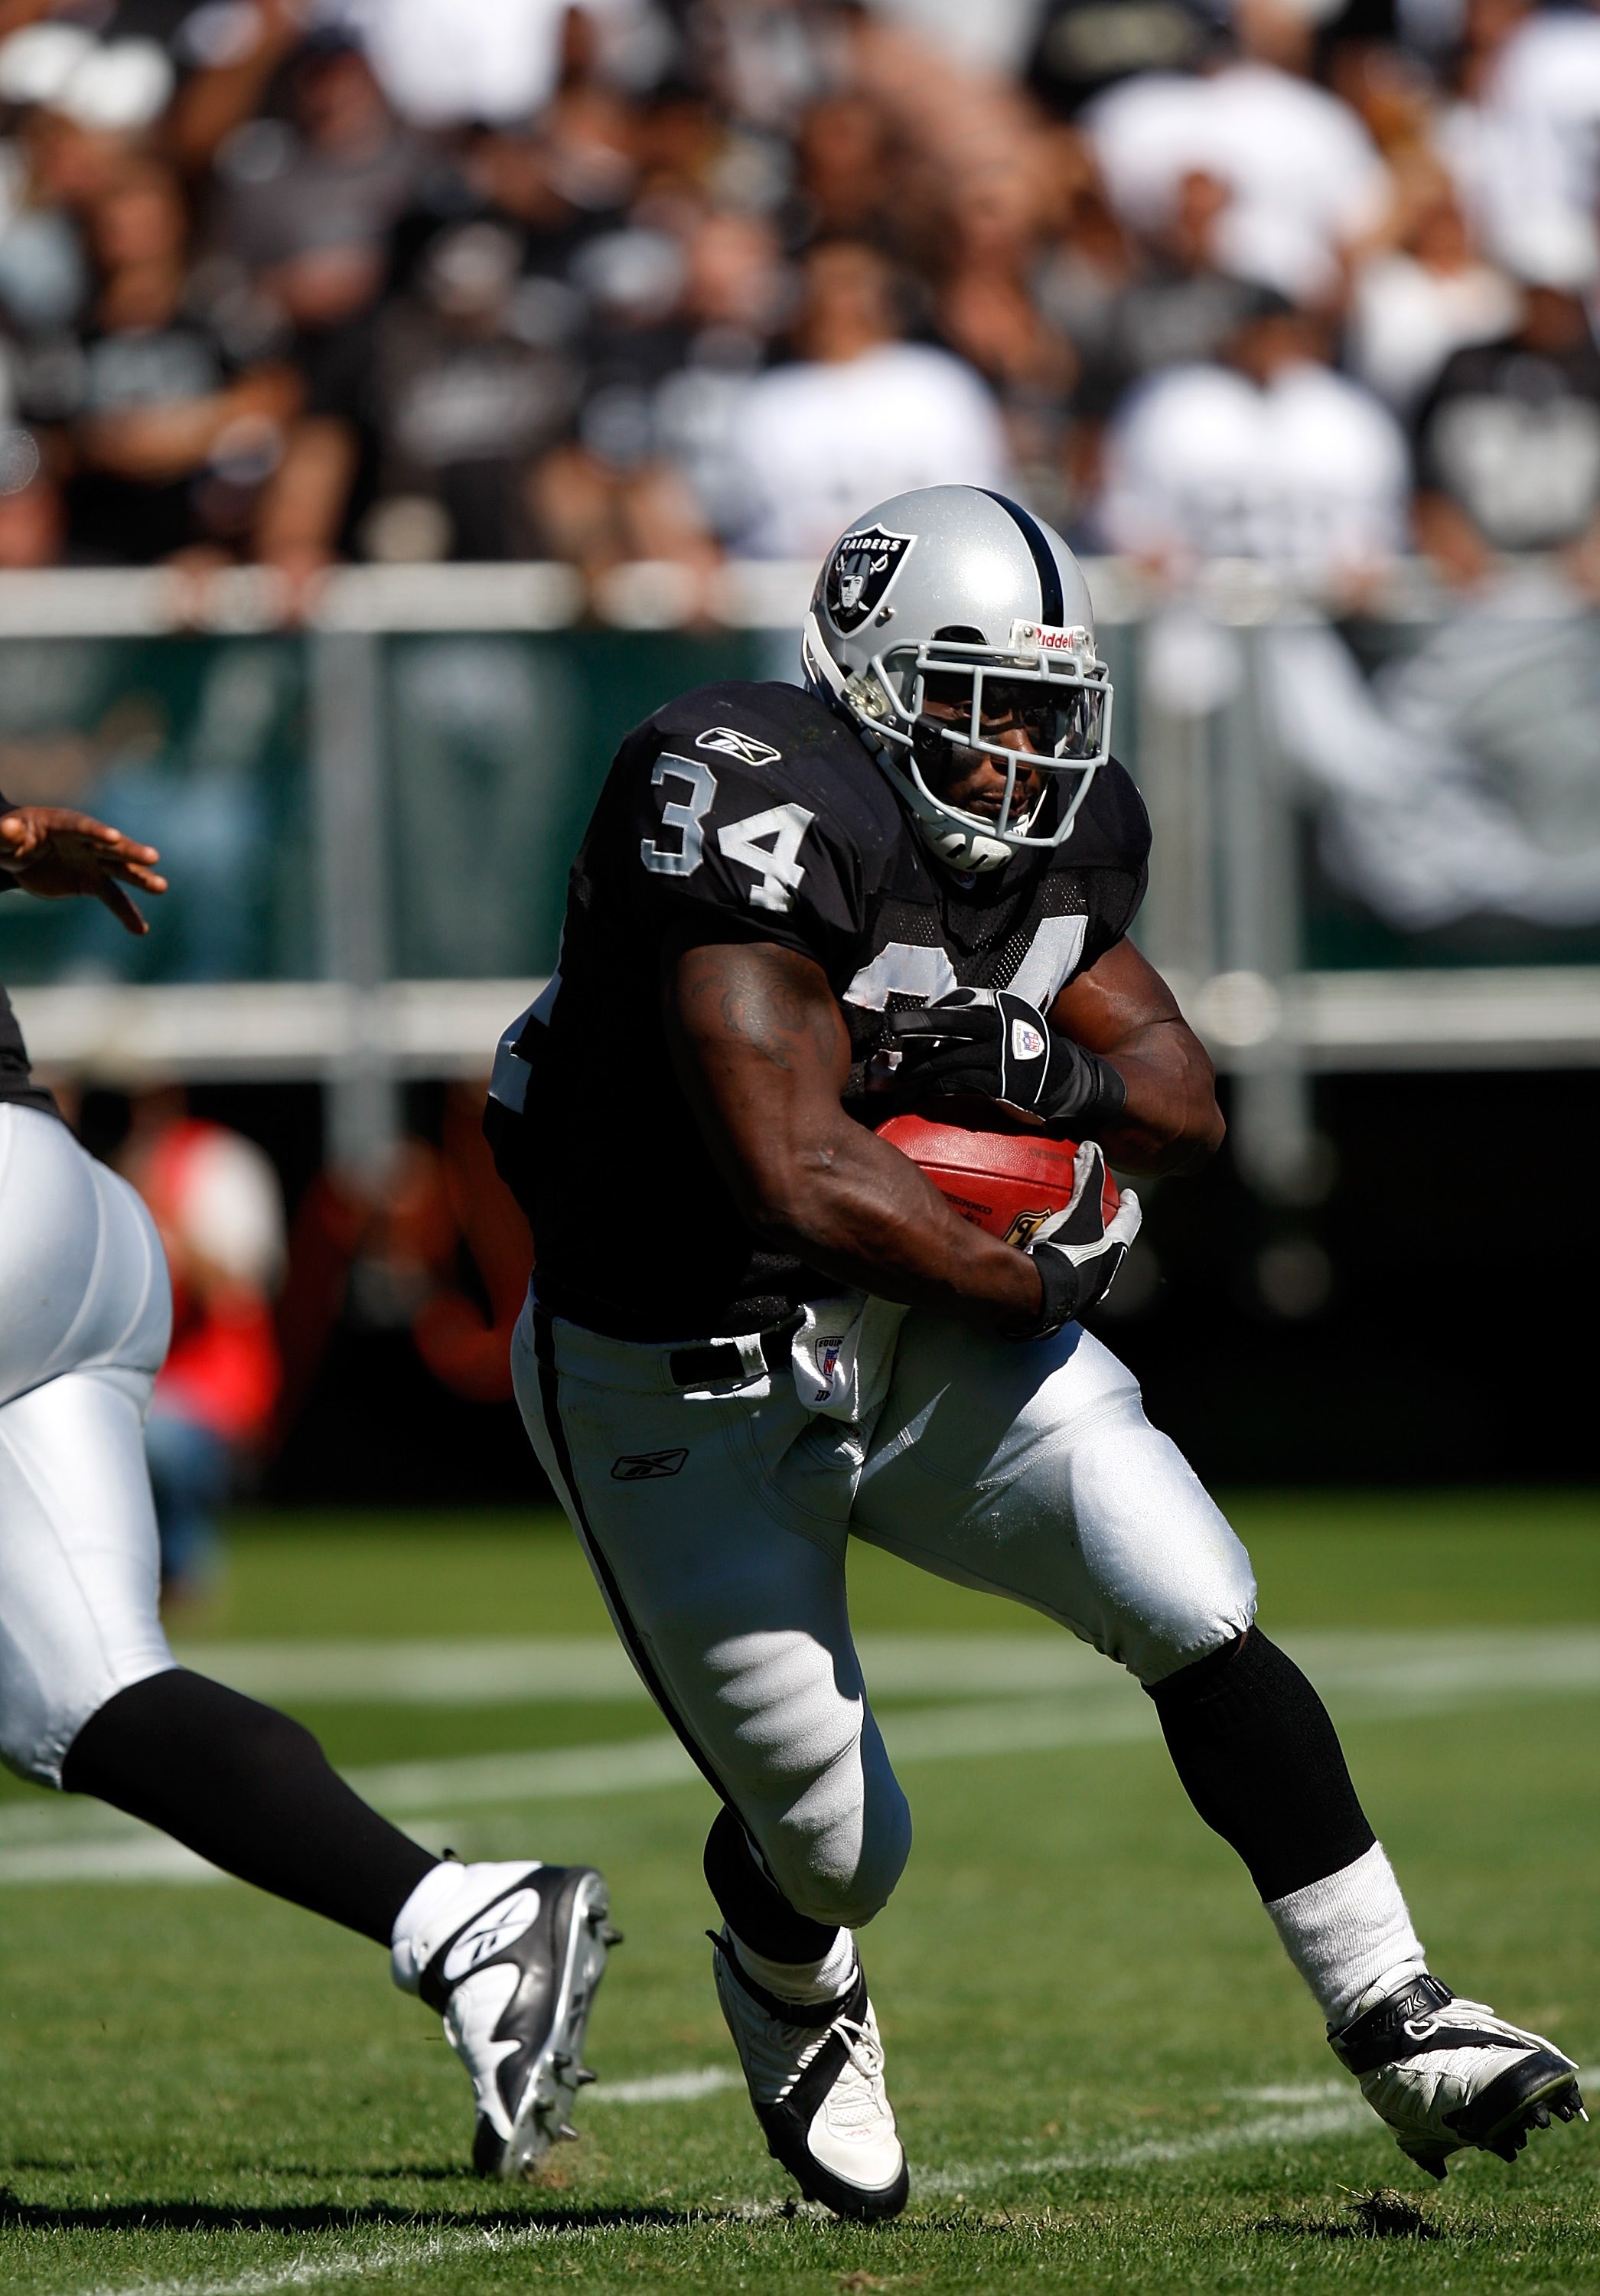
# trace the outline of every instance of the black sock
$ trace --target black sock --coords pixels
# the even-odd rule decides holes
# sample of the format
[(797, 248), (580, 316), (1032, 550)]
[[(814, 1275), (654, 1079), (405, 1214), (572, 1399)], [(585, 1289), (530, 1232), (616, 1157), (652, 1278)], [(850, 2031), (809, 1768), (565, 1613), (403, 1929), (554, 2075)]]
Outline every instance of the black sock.
[(292, 1719), (204, 1677), (179, 1669), (155, 1675), (116, 1694), (80, 1729), (63, 1761), (66, 1790), (93, 1795), (162, 1830), (226, 1872), (388, 1945), (395, 1918), (415, 1886), (439, 1861), (365, 1805), (332, 1770), (313, 1735)]
[(816, 1922), (792, 1909), (765, 1871), (738, 1816), (725, 1805), (713, 1823), (705, 1847), (703, 1864), (706, 1881), (729, 1928), (752, 1950), (773, 1961), (796, 1964), (820, 1962), (833, 1946), (838, 1929)]
[(1179, 1778), (1199, 1814), (1243, 1859), (1263, 1900), (1268, 1903), (1341, 1870), (1366, 1853), (1375, 1839), (1358, 1802), (1332, 1721), (1312, 1685), (1289, 1657), (1253, 1628), (1243, 1637), (1149, 1688)]

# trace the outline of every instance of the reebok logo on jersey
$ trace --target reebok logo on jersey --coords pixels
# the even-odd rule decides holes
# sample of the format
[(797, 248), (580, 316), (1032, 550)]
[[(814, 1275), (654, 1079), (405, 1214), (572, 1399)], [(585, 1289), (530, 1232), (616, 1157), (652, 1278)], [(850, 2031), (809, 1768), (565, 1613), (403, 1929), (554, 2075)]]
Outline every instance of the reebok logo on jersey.
[(729, 756), (748, 767), (759, 767), (781, 761), (782, 751), (735, 728), (715, 726), (702, 733), (696, 739), (695, 748)]
[(629, 1482), (668, 1478), (677, 1475), (685, 1464), (688, 1455), (686, 1447), (636, 1455), (621, 1455), (613, 1462), (611, 1479)]
[(1020, 1019), (1013, 1019), (1012, 1024), (1012, 1054), (1013, 1059), (1022, 1061), (1037, 1059), (1046, 1051), (1045, 1037), (1032, 1025)]
[(494, 1958), (522, 1935), (537, 1917), (542, 1901), (537, 1889), (522, 1887), (488, 1906), (466, 1925), (451, 1945), (441, 1971), (445, 1983), (452, 1983)]

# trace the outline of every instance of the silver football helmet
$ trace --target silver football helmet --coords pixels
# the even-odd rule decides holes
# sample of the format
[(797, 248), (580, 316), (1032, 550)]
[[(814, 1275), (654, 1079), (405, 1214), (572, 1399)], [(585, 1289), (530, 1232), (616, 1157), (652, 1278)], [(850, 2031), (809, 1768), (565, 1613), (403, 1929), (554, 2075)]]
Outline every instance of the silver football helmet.
[[(832, 708), (851, 718), (939, 859), (964, 873), (1003, 867), (1017, 853), (1055, 848), (1071, 835), (1078, 809), (1109, 753), (1112, 692), (1106, 667), (1095, 650), (1092, 603), (1081, 570), (1063, 539), (1019, 504), (981, 488), (954, 485), (916, 489), (889, 499), (854, 522), (826, 556), (801, 639), (806, 685)], [(931, 783), (956, 751), (991, 756), (1005, 771), (1005, 798), (995, 819), (960, 809)], [(1019, 766), (1041, 768), (1019, 792)]]

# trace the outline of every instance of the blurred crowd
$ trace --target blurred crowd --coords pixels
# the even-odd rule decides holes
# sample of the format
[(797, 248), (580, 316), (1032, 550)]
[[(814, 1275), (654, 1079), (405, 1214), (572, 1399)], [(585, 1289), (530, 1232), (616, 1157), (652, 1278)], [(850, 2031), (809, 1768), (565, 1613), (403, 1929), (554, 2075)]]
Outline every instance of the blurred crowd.
[(595, 586), (641, 559), (672, 568), (691, 601), (724, 557), (814, 558), (861, 506), (906, 486), (956, 479), (1014, 490), (1086, 549), (1119, 551), (1176, 578), (1203, 559), (1252, 557), (1352, 597), (1414, 547), (1465, 588), (1530, 555), (1581, 589), (1600, 587), (1599, 12), (1499, 0), (0, 0), (0, 565), (267, 562), (299, 598), (338, 561), (566, 560)]

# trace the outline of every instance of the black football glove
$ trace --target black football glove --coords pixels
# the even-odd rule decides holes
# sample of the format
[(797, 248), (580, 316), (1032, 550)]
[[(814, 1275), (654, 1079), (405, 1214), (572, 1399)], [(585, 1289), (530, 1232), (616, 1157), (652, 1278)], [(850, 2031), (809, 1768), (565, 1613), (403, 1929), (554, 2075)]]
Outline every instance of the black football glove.
[(1105, 1160), (1098, 1143), (1089, 1142), (1080, 1146), (1074, 1162), (1074, 1185), (1070, 1203), (1042, 1224), (1025, 1248), (1039, 1270), (1043, 1292), (1040, 1315), (1029, 1327), (1005, 1332), (1005, 1336), (1021, 1341), (1050, 1337), (1104, 1296), (1141, 1225), (1142, 1212), (1137, 1196), (1130, 1190), (1123, 1190), (1117, 1210), (1107, 1224), (1102, 1209)]
[(1056, 1127), (1077, 1136), (1103, 1130), (1116, 1121), (1126, 1102), (1126, 1084), (1111, 1064), (1051, 1027), (1036, 1006), (1011, 993), (962, 988), (923, 1008), (887, 1014), (884, 1026), (890, 1044), (902, 1055), (889, 1086), (901, 1105), (920, 1105), (928, 1095), (982, 1095), (1032, 1125)]

